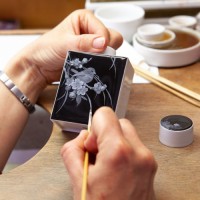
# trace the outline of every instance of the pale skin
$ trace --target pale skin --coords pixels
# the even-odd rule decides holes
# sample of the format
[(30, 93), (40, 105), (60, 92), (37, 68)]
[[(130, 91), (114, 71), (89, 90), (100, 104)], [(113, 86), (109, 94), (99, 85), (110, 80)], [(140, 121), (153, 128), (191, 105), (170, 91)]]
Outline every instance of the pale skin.
[[(88, 193), (88, 199), (131, 199), (137, 198), (141, 193), (141, 191), (145, 191), (141, 199), (153, 199), (153, 179), (156, 169), (156, 163), (152, 155), (140, 141), (131, 123), (126, 120), (120, 120), (119, 122), (109, 108), (109, 112), (106, 108), (95, 115), (92, 126), (93, 135), (86, 138), (86, 131), (81, 132), (79, 136), (74, 140), (66, 144), (62, 150), (62, 155), (71, 179), (74, 191), (74, 199), (81, 199), (76, 195), (76, 191), (80, 192), (83, 166), (83, 154), (85, 149), (92, 153), (96, 153), (96, 165), (90, 165), (90, 171)], [(39, 96), (45, 87), (55, 81), (59, 80), (67, 51), (70, 50), (100, 53), (104, 51), (108, 45), (116, 49), (122, 44), (122, 39), (121, 35), (113, 30), (106, 29), (103, 24), (95, 18), (91, 11), (83, 10), (78, 10), (72, 13), (53, 29), (42, 36), (19, 52), (7, 65), (4, 69), (5, 72), (23, 93), (29, 98), (32, 103), (36, 103)], [(0, 81), (0, 104), (1, 110), (0, 115), (0, 119), (2, 126), (0, 126), (0, 171), (2, 171), (12, 150), (21, 134), (28, 119), (29, 114), (25, 108)], [(118, 139), (115, 147), (106, 157), (102, 156), (108, 147), (112, 137), (106, 137), (102, 134), (104, 130), (111, 132), (111, 136), (116, 133)], [(113, 119), (109, 126), (104, 120), (102, 128), (98, 130), (98, 116), (102, 115), (106, 118)], [(71, 168), (68, 164), (72, 158), (72, 150), (77, 157), (75, 160), (78, 164), (76, 169)], [(120, 183), (126, 182), (127, 188), (120, 190), (125, 196), (117, 198), (115, 196), (119, 189)], [(128, 168), (133, 180), (128, 179), (129, 173), (122, 170), (123, 167)], [(105, 186), (104, 177), (110, 177), (107, 181)], [(103, 159), (105, 165), (100, 164), (99, 160)], [(118, 171), (118, 176), (112, 176), (113, 173)], [(133, 135), (134, 141), (129, 141)], [(75, 177), (77, 171), (80, 177)], [(141, 181), (146, 180), (144, 185)], [(109, 191), (105, 188), (112, 188)], [(102, 176), (98, 173), (102, 171)], [(94, 171), (98, 171), (97, 175)], [(97, 191), (96, 195), (94, 191)]]
[(154, 177), (157, 169), (157, 165), (152, 154), (144, 145), (139, 138), (134, 127), (128, 119), (122, 119), (118, 120), (114, 112), (109, 107), (102, 107), (95, 113), (93, 117), (91, 131), (89, 135), (87, 131), (82, 131), (77, 138), (65, 144), (61, 151), (62, 156), (66, 167), (70, 175), (72, 185), (74, 192), (74, 200), (81, 200), (81, 193), (83, 170), (83, 164), (84, 156), (86, 149), (96, 161), (90, 162), (88, 170), (88, 185), (87, 200), (154, 200), (155, 198), (153, 187)]
[[(91, 12), (84, 10), (77, 10), (70, 15), (57, 26), (26, 47), (15, 56), (7, 65), (4, 70), (10, 78), (26, 96), (30, 99), (32, 103), (36, 102), (39, 95), (46, 86), (54, 81), (59, 81), (65, 57), (68, 50), (84, 51), (89, 52), (94, 52), (96, 53), (104, 51), (108, 45), (114, 48), (118, 48), (122, 42), (122, 38), (120, 34), (114, 31), (106, 29), (103, 24), (98, 21)], [(2, 171), (7, 160), (28, 119), (29, 114), (22, 104), (12, 95), (4, 85), (0, 81), (0, 89), (1, 93), (0, 104), (1, 110), (0, 119), (2, 126), (0, 126), (0, 171)]]

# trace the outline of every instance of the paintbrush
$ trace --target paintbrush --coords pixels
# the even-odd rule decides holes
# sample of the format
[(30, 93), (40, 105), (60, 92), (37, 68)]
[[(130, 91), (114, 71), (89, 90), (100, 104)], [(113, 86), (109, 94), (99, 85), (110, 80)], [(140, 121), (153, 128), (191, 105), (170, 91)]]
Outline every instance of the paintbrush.
[[(88, 171), (89, 157), (89, 153), (87, 150), (85, 153), (84, 164), (83, 179), (82, 183), (82, 187), (81, 200), (86, 200), (87, 186), (87, 181)], [(91, 108), (89, 112), (88, 127), (87, 125), (88, 134), (90, 134), (91, 125), (92, 119), (92, 111)]]

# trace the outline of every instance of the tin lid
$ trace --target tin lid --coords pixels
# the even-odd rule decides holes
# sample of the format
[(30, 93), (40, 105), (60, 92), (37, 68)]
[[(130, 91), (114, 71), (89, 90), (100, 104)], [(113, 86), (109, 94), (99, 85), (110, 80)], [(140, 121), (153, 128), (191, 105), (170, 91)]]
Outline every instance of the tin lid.
[(181, 115), (170, 115), (161, 119), (160, 123), (160, 127), (159, 138), (160, 142), (167, 146), (172, 147), (184, 147), (192, 143), (193, 141), (193, 123), (191, 119), (185, 116)]

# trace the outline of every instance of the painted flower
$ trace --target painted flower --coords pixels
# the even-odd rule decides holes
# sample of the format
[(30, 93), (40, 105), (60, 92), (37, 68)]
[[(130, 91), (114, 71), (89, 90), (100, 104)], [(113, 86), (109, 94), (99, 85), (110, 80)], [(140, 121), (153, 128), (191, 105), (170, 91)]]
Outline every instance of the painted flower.
[(81, 89), (84, 84), (84, 82), (77, 78), (76, 79), (75, 78), (71, 84), (72, 88), (72, 89), (77, 90)]
[(107, 88), (108, 87), (104, 84), (103, 86), (100, 82), (98, 82), (94, 84), (93, 90), (98, 94), (99, 94)]
[(77, 90), (77, 95), (83, 95), (83, 96), (87, 93), (88, 89), (87, 87), (83, 86), (83, 87)]
[(87, 58), (83, 58), (82, 60), (82, 64), (88, 63), (88, 59)]
[(67, 78), (65, 84), (66, 85), (71, 86), (71, 85), (74, 80), (73, 78)]
[(75, 91), (73, 91), (69, 93), (69, 97), (73, 99), (76, 98), (76, 94)]
[(83, 66), (81, 61), (77, 58), (75, 59), (70, 61), (70, 65), (75, 67), (76, 68), (82, 68)]
[(66, 87), (65, 88), (66, 90), (70, 90), (71, 89), (71, 85), (74, 79), (72, 78), (67, 78), (65, 83)]

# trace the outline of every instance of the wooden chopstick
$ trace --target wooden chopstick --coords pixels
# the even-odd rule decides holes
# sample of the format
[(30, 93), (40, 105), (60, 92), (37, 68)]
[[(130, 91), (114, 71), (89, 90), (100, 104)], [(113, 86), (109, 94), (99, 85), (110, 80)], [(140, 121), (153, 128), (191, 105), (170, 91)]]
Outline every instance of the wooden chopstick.
[(200, 95), (188, 89), (181, 86), (158, 75), (156, 75), (140, 67), (134, 65), (135, 72), (139, 75), (143, 77), (151, 82), (164, 89), (188, 102), (198, 107), (200, 107)]
[[(85, 153), (84, 161), (84, 165), (83, 176), (82, 187), (81, 200), (86, 200), (87, 188), (87, 179), (88, 173), (89, 157), (89, 153), (87, 150)], [(88, 134), (90, 134), (91, 128), (92, 116), (92, 112), (90, 109), (88, 123), (87, 131), (88, 129)]]

